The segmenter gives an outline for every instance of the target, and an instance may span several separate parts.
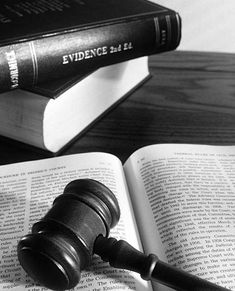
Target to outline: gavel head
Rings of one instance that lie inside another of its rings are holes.
[[[25,236],[18,242],[18,257],[21,265],[29,275],[31,277],[41,284],[51,289],[58,290],[63,290],[73,288],[80,281],[80,271],[90,265],[93,252],[94,242],[99,235],[108,236],[110,228],[114,227],[117,223],[120,217],[120,211],[117,200],[113,193],[105,186],[97,181],[89,179],[79,179],[71,182],[64,188],[64,193],[55,199],[52,207],[42,219],[33,225],[31,234]]]

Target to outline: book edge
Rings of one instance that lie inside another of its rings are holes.
[[[70,146],[79,138],[80,138],[90,129],[101,119],[107,114],[110,112],[122,102],[129,96],[139,87],[149,80],[152,76],[149,72],[142,80],[127,92],[118,100],[114,103],[100,115],[95,119],[80,132],[75,136],[67,143],[57,151],[55,152],[51,151],[44,146],[45,147],[39,147],[23,142],[24,141],[15,140],[12,138],[0,135],[0,140],[20,148],[30,150],[28,151],[35,152],[41,154],[45,157],[49,157],[58,156],[62,155],[68,148]]]

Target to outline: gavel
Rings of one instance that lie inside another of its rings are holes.
[[[19,241],[17,250],[19,262],[28,275],[42,285],[53,290],[64,290],[73,288],[79,283],[81,271],[87,268],[91,263],[93,254],[99,255],[104,261],[109,262],[110,266],[130,270],[139,273],[144,280],[155,280],[165,285],[180,291],[209,291],[229,290],[219,286],[176,268],[164,262],[159,260],[155,254],[146,255],[137,250],[123,240],[118,241],[113,238],[109,238],[109,231],[118,223],[120,216],[120,210],[117,199],[111,190],[101,183],[95,180],[89,179],[79,179],[71,182],[66,186],[63,193],[55,199],[51,208],[41,220],[35,223],[32,227],[32,232],[24,237]]]

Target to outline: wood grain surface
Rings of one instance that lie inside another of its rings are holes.
[[[116,155],[124,162],[129,155],[139,147],[155,143],[181,143],[235,145],[235,54],[186,52],[175,51],[149,57],[149,64],[152,78],[100,120],[65,150],[62,154],[70,154],[94,151],[110,152]],[[6,142],[0,142],[0,164],[36,159],[46,157],[40,152],[32,151],[23,147]]]

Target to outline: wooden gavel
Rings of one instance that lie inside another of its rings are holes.
[[[53,290],[66,290],[74,287],[79,283],[81,271],[91,264],[93,254],[99,255],[103,260],[108,262],[113,267],[131,270],[140,274],[143,279],[150,280],[155,280],[176,290],[185,291],[210,291],[229,290],[224,288],[173,267],[159,260],[157,256],[153,254],[147,256],[135,249],[126,242],[122,240],[118,241],[113,238],[108,238],[110,229],[118,223],[120,216],[120,211],[118,202],[112,191],[99,182],[91,179],[79,179],[71,182],[64,188],[64,193],[55,199],[52,207],[44,217],[32,226],[32,233],[25,236],[18,242],[18,256],[20,263],[24,269],[30,276],[41,284]]]

